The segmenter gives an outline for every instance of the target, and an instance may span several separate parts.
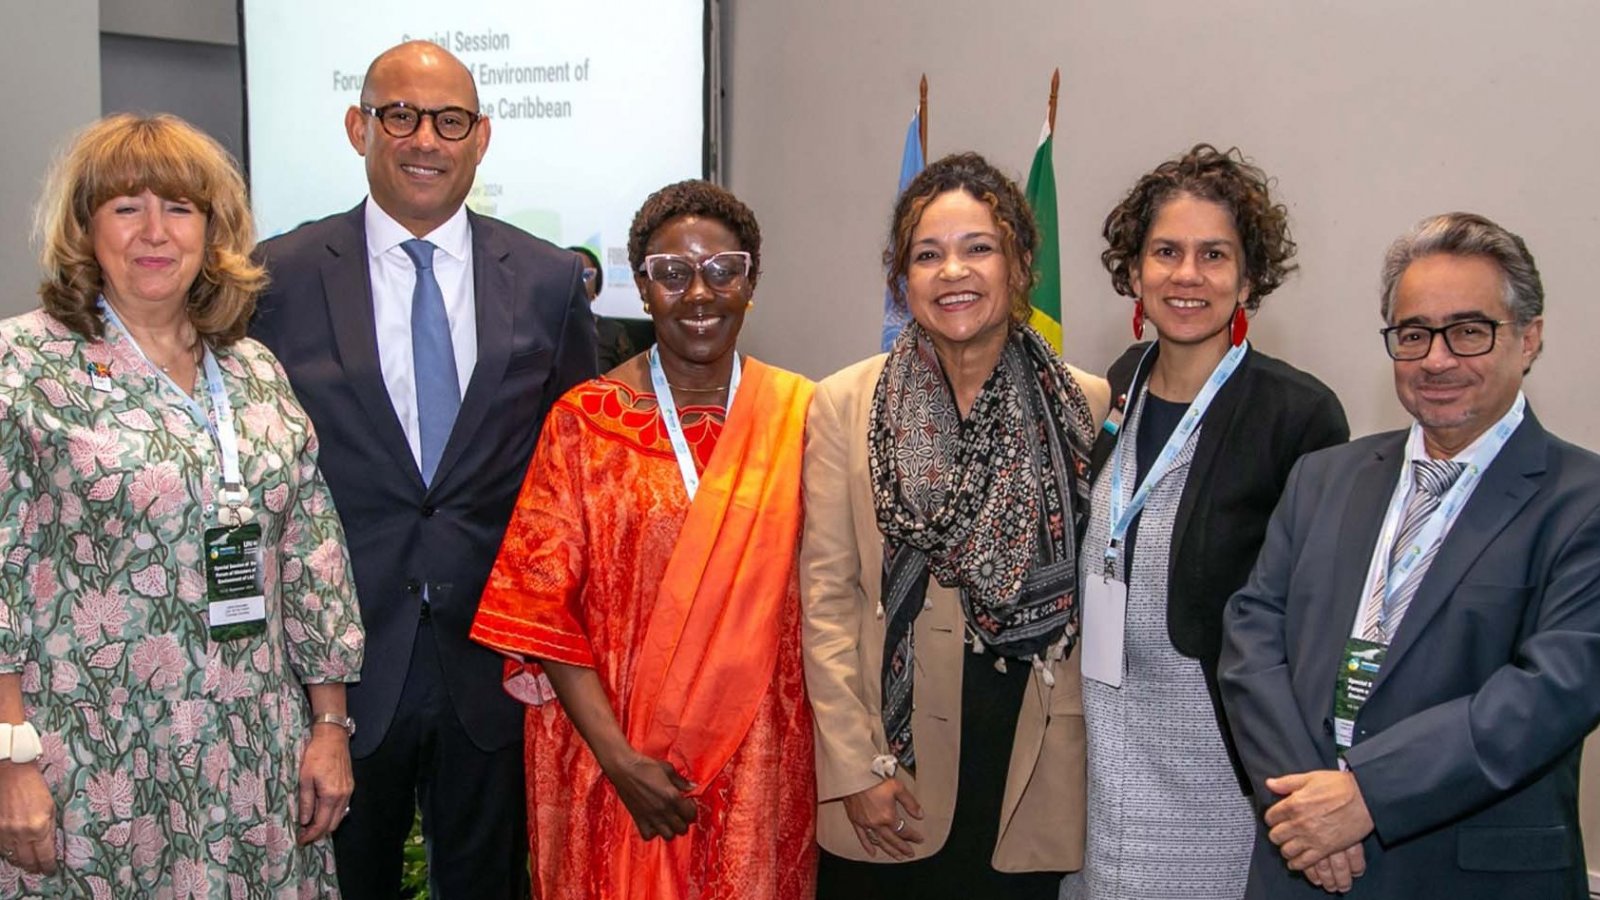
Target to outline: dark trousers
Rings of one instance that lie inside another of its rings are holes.
[[[521,900],[529,895],[524,767],[521,743],[491,752],[478,748],[466,734],[455,713],[441,675],[432,628],[426,620],[419,625],[408,674],[393,722],[374,753],[353,761],[355,784],[350,813],[333,836],[341,891],[350,900],[392,900],[399,897],[404,843],[419,804],[427,850],[431,900]]]
[[[1024,661],[1012,660],[1004,674],[994,668],[994,654],[963,653],[962,714],[957,789],[951,829],[943,847],[933,855],[901,863],[860,862],[820,852],[817,900],[989,900],[1056,900],[1063,872],[1000,873],[992,868],[991,859],[996,845],[1014,735],[1032,670]]]

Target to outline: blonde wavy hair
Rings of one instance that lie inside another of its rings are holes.
[[[36,213],[36,230],[46,277],[38,288],[44,309],[72,330],[93,340],[103,337],[104,325],[96,304],[105,284],[102,269],[94,254],[91,221],[96,210],[113,197],[138,195],[148,190],[165,199],[191,201],[206,217],[206,245],[202,265],[186,296],[186,312],[201,338],[213,346],[228,346],[243,338],[257,298],[267,281],[264,268],[250,258],[256,240],[246,188],[234,158],[213,139],[180,118],[166,114],[139,116],[124,113],[106,117],[83,129],[53,164]]]

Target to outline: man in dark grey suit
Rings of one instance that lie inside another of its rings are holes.
[[[1587,886],[1576,799],[1582,741],[1600,720],[1600,458],[1543,430],[1521,391],[1521,381],[1542,347],[1543,291],[1534,261],[1521,239],[1480,216],[1458,213],[1427,219],[1389,248],[1382,305],[1398,396],[1415,425],[1308,455],[1295,467],[1249,583],[1227,604],[1220,687],[1240,753],[1264,813],[1251,868],[1248,898],[1301,897],[1350,888],[1353,896],[1385,898],[1586,898]]]
[[[470,73],[455,57],[427,42],[411,42],[382,53],[368,71],[359,106],[351,107],[344,121],[351,143],[365,159],[371,197],[351,211],[306,225],[260,246],[271,279],[251,331],[277,354],[320,435],[320,462],[347,533],[368,647],[360,684],[349,692],[355,789],[348,816],[334,834],[341,887],[346,897],[394,898],[399,890],[403,843],[420,802],[435,899],[525,897],[526,847],[521,707],[501,690],[502,661],[466,637],[546,412],[568,387],[595,374],[594,330],[577,257],[501,222],[468,212],[463,204],[490,138]]]

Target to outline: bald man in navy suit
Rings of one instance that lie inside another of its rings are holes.
[[[345,122],[350,141],[366,162],[370,196],[355,208],[264,243],[259,252],[272,277],[251,331],[277,354],[320,435],[320,462],[348,536],[368,648],[361,679],[349,692],[355,789],[350,813],[334,834],[340,880],[346,898],[394,898],[399,892],[404,840],[420,803],[434,900],[523,897],[527,890],[522,708],[501,690],[502,660],[466,638],[546,412],[567,388],[596,374],[595,334],[577,256],[463,206],[491,136],[469,71],[449,53],[424,41],[391,48],[375,61]]]

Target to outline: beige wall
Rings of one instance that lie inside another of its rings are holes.
[[[11,31],[6,51],[0,54],[0,85],[6,85],[7,122],[0,135],[0,221],[0,317],[23,312],[39,305],[36,292],[40,277],[34,245],[30,241],[33,214],[49,159],[68,135],[100,114],[100,89],[98,4],[93,0],[55,0],[49,3],[18,3],[0,9]]]
[[[1600,306],[1593,302],[1589,263],[1600,256],[1600,179],[1592,175],[1600,134],[1600,106],[1592,99],[1600,64],[1591,44],[1600,31],[1600,5],[1562,0],[1470,4],[1471,14],[1451,15],[1461,5],[1406,0],[1286,3],[1277,0],[1221,0],[1198,7],[1167,0],[1104,2],[1029,0],[972,5],[907,2],[728,0],[728,180],[762,220],[767,273],[746,331],[750,351],[816,376],[875,351],[881,304],[880,255],[905,126],[922,71],[930,77],[930,155],[975,148],[1023,178],[1042,119],[1051,68],[1061,67],[1063,85],[1056,154],[1069,359],[1099,371],[1129,342],[1127,302],[1113,293],[1098,260],[1102,217],[1141,172],[1198,140],[1241,147],[1277,178],[1301,247],[1301,272],[1268,300],[1251,328],[1259,346],[1319,375],[1342,396],[1356,434],[1402,424],[1376,328],[1376,271],[1385,244],[1419,217],[1452,209],[1479,210],[1525,236],[1541,265],[1550,302],[1546,352],[1527,387],[1542,421],[1570,440],[1600,448],[1600,422],[1587,387],[1599,376]]]
[[[99,0],[101,29],[108,33],[172,40],[218,44],[236,44],[238,40],[238,13],[236,0]]]

